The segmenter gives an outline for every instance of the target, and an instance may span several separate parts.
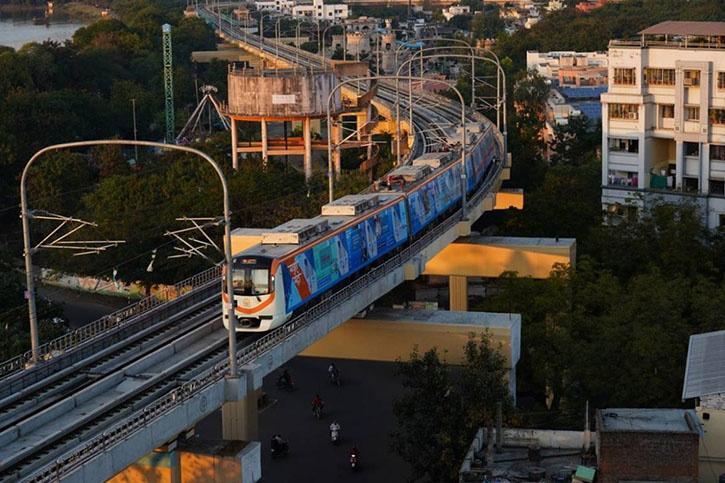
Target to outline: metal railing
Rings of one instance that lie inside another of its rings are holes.
[[[220,282],[221,266],[214,266],[164,289],[157,293],[144,298],[135,303],[125,307],[59,337],[40,346],[39,350],[42,360],[40,364],[51,359],[56,356],[107,333],[109,330],[123,326],[135,317],[142,315],[150,310],[174,301],[179,297],[196,289],[207,285],[213,281]],[[26,368],[32,357],[32,352],[28,351],[0,364],[0,378],[5,377]]]
[[[620,40],[614,39],[609,42],[609,47],[638,47],[642,48],[651,47],[657,47],[681,49],[725,49],[725,42],[719,42],[694,41],[676,40],[651,40],[647,39],[641,40]]]
[[[114,425],[81,446],[59,458],[53,463],[32,474],[27,480],[39,483],[54,482],[67,475],[89,460],[125,440],[133,434],[198,394],[202,390],[224,379],[229,366],[226,359],[199,376],[171,391],[161,398]],[[289,323],[272,331],[238,351],[236,360],[239,367],[254,361],[273,348],[287,340],[301,330],[341,305],[364,289],[403,265],[451,228],[462,219],[462,210],[458,210],[404,250],[376,267],[366,274],[325,298]],[[504,165],[501,155],[493,168],[491,175],[483,184],[469,202],[467,208],[475,205],[486,195],[499,175]],[[496,136],[501,153],[503,147],[501,136]]]

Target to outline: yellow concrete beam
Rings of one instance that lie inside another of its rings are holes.
[[[471,334],[480,334],[488,330],[496,347],[500,344],[501,350],[506,359],[507,368],[514,368],[519,359],[521,320],[520,314],[506,314],[475,312],[456,312],[437,310],[406,310],[376,309],[365,319],[350,319],[299,354],[305,356],[391,362],[401,359],[406,359],[415,347],[422,353],[435,346],[449,363],[460,364],[464,359],[463,349]]]
[[[500,210],[512,208],[519,209],[523,209],[524,205],[524,191],[520,189],[518,190],[502,190],[496,193],[496,198],[494,208],[496,210]]]
[[[571,239],[524,238],[471,236],[461,238],[446,247],[426,263],[423,275],[482,277],[497,277],[507,271],[515,271],[521,276],[540,278],[547,278],[556,263],[575,265],[576,255],[576,240]]]

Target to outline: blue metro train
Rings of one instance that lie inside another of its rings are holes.
[[[430,153],[392,171],[376,183],[374,193],[345,196],[323,207],[321,216],[310,219],[295,219],[261,234],[261,242],[234,255],[232,270],[235,305],[239,331],[267,331],[284,324],[294,313],[355,274],[416,239],[426,229],[461,204],[461,163],[459,150],[445,153]],[[473,193],[482,183],[495,160],[500,158],[501,148],[494,129],[488,127],[483,134],[472,134],[466,157],[467,193]],[[229,295],[224,289],[222,298],[228,310]]]

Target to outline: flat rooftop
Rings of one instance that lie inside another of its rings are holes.
[[[675,409],[624,408],[599,409],[597,416],[599,426],[598,430],[602,433],[607,432],[686,433],[699,433],[699,427],[696,422],[697,416],[693,410]]]

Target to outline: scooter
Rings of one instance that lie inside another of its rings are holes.
[[[356,453],[351,453],[350,456],[350,464],[352,471],[357,471],[359,464],[358,457]]]
[[[330,431],[330,437],[331,441],[334,445],[338,445],[339,443],[339,431],[338,429],[334,429]]]
[[[312,410],[313,415],[319,420],[320,418],[321,420],[323,404],[318,404],[320,405],[313,405]]]

